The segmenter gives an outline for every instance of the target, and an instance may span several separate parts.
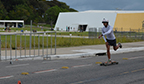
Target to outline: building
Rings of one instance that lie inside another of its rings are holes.
[[[19,27],[24,27],[24,20],[0,20],[0,28],[9,27],[13,27],[11,28],[16,27],[18,28]]]
[[[65,31],[68,29],[70,30],[68,31],[77,31],[83,29],[83,31],[89,31],[89,28],[101,28],[103,27],[102,22],[103,18],[105,18],[109,20],[111,26],[113,26],[115,28],[122,28],[126,31],[131,28],[132,29],[144,28],[144,11],[124,11],[108,10],[88,10],[90,11],[76,12],[61,12],[58,17],[54,30],[58,30]]]

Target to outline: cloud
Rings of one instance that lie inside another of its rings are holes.
[[[125,10],[144,10],[144,4],[143,6],[144,0],[60,0],[58,1],[66,2],[69,6],[70,4],[70,7],[75,9],[79,11],[92,10],[115,10],[117,8]]]

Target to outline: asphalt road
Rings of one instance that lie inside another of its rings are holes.
[[[14,61],[12,65],[9,64],[9,61],[6,61],[0,62],[0,68],[1,66],[0,73],[0,84],[18,84],[16,83],[20,80],[22,84],[143,84],[144,82],[144,51],[139,52],[127,53],[122,54],[112,55],[112,59],[118,61],[119,63],[118,65],[104,66],[100,66],[97,64],[94,63],[99,62],[103,62],[107,61],[107,57],[105,56],[94,57],[80,58],[74,59],[54,60],[50,61],[46,60],[45,61],[41,60],[36,60],[18,61]],[[28,75],[21,75],[22,72],[27,72],[30,74]],[[63,68],[70,68],[68,69],[62,69],[63,66],[68,66]],[[123,60],[123,58],[128,58],[127,60]]]

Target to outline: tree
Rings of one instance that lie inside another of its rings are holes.
[[[50,21],[51,29],[53,26],[53,24],[56,20],[58,16],[59,12],[61,12],[61,8],[57,7],[59,6],[56,6],[52,7],[47,10],[45,15],[46,15],[45,19],[46,21]]]
[[[29,11],[28,11],[26,6],[24,5],[17,5],[17,7],[16,5],[14,9],[16,10],[14,11],[15,10],[10,11],[11,20],[12,19],[14,19],[25,20],[25,21],[28,20],[28,19],[30,15]]]
[[[29,24],[30,20],[32,20],[37,24],[39,22],[46,22],[50,24],[52,27],[54,23],[55,23],[58,16],[59,12],[75,12],[77,11],[69,7],[66,3],[58,1],[59,0],[0,0],[0,19],[6,19],[25,20],[25,23],[28,24]],[[45,16],[45,18],[41,17],[44,16]]]
[[[1,2],[0,0],[0,19],[5,19],[6,18],[7,12],[4,7],[2,3]],[[7,18],[8,18],[8,17],[7,16]]]

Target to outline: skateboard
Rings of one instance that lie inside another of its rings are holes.
[[[119,63],[115,61],[110,63],[104,62],[99,65],[101,66],[106,66],[113,65],[117,65]]]

